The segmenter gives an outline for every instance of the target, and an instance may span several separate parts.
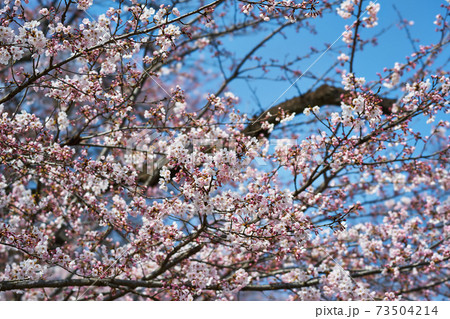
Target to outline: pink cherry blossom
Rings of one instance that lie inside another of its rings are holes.
[[[176,7],[157,1],[145,4],[141,1],[111,2],[111,8],[92,0],[82,0],[56,5],[5,1],[0,8],[0,69],[2,88],[0,102],[0,300],[216,300],[265,299],[304,300],[419,300],[448,298],[450,188],[449,157],[449,111],[450,77],[444,65],[448,55],[448,3],[435,14],[433,43],[411,41],[411,52],[403,58],[379,45],[384,6],[368,0],[324,1],[240,1],[178,2]],[[329,28],[334,17],[348,24],[332,45],[324,38],[326,51],[318,51],[305,35],[322,40],[319,26]],[[373,75],[361,64],[378,64],[363,57],[369,45],[381,57],[392,53],[392,61]],[[300,42],[305,50],[283,57],[273,53],[284,39]],[[288,82],[287,95],[276,96],[277,84]],[[399,24],[402,29],[413,27],[407,19]],[[272,84],[260,88],[261,79]],[[325,65],[314,69],[316,59]],[[334,52],[327,62],[326,52]],[[251,94],[243,94],[245,85]]]

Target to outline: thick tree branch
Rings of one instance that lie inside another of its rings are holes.
[[[111,279],[69,279],[59,280],[22,280],[6,281],[0,282],[0,291],[7,291],[19,289],[48,288],[78,287],[89,286],[120,288],[126,287],[129,288],[164,288],[164,283],[159,281],[141,280]],[[296,289],[318,285],[320,282],[320,278],[313,278],[304,282],[280,283],[274,283],[258,285],[247,285],[240,290],[244,291],[264,291],[275,290]],[[350,277],[355,278],[364,277],[374,275],[381,274],[384,269],[372,269],[374,270],[356,271],[350,271]],[[419,263],[410,264],[398,267],[401,272],[405,272],[415,268],[419,268],[430,265],[430,262],[417,262]],[[223,286],[215,285],[206,286],[204,290],[223,290]],[[434,264],[438,264],[450,258],[445,258],[441,261]],[[437,285],[445,283],[447,280],[434,284]]]
[[[253,120],[251,124],[246,127],[243,131],[245,135],[258,137],[258,136],[262,135],[267,137],[269,134],[268,130],[262,129],[261,124],[266,121],[270,124],[278,125],[280,123],[279,118],[282,111],[287,115],[294,113],[297,114],[301,114],[308,107],[330,105],[340,105],[341,101],[341,97],[346,91],[341,88],[330,86],[325,84],[314,90],[316,91],[309,92],[301,96],[293,98],[270,108],[262,113]],[[380,104],[382,107],[384,114],[390,114],[392,106],[396,100],[392,99],[384,98]]]
[[[163,287],[163,283],[159,282],[133,280],[111,279],[64,279],[62,280],[40,280],[6,281],[0,282],[0,291],[5,291],[19,289],[46,288],[76,287],[90,286],[107,287],[113,287],[115,288],[123,286],[133,288],[141,287],[152,288],[159,288]]]

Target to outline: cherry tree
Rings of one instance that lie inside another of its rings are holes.
[[[4,300],[223,300],[252,299],[327,300],[411,300],[449,297],[450,216],[449,135],[449,72],[445,70],[450,36],[448,25],[450,2],[444,0],[434,22],[438,42],[417,44],[411,37],[411,54],[382,70],[371,80],[357,68],[357,56],[369,46],[377,45],[378,14],[385,3],[362,0],[329,1],[219,0],[180,1],[118,0],[108,3],[90,0],[4,0],[0,10],[0,298]],[[323,73],[300,71],[298,61],[321,58],[322,51],[312,48],[306,55],[284,60],[259,54],[278,36],[307,32],[315,35],[316,27],[336,17],[348,23],[335,47],[329,44],[326,50],[337,53],[330,68]],[[232,84],[273,77],[296,83],[301,76],[311,85],[293,98],[261,103],[254,115],[245,113]],[[238,51],[230,39],[245,39],[254,34],[259,43]],[[399,14],[399,26],[409,33],[410,23]]]

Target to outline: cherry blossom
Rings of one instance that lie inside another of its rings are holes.
[[[230,300],[271,298],[289,300],[415,300],[448,298],[450,184],[449,167],[449,112],[450,78],[441,59],[448,57],[448,2],[443,4],[434,24],[437,42],[414,44],[408,57],[398,57],[375,76],[358,67],[366,45],[379,43],[366,32],[379,28],[382,4],[364,0],[326,1],[240,1],[178,2],[176,7],[163,2],[117,1],[109,9],[92,0],[56,5],[48,1],[26,5],[5,1],[0,9],[0,55],[2,91],[0,103],[0,300]],[[317,34],[316,26],[335,16],[348,24],[335,42],[338,47],[325,46],[334,53],[326,72],[305,68],[305,61],[323,54],[314,48],[285,58],[264,55],[264,48],[293,32]],[[289,79],[291,87],[303,79],[296,96],[263,101],[253,113],[244,110],[248,99],[240,93],[244,82],[255,95],[252,85],[260,78],[279,82]]]

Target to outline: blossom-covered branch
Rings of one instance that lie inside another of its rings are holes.
[[[382,43],[383,35],[366,31],[384,22],[378,16],[384,7],[368,0],[322,1],[173,1],[119,0],[108,8],[89,0],[61,3],[50,0],[3,2],[0,13],[0,300],[224,300],[273,298],[295,300],[415,300],[448,298],[450,245],[449,121],[445,117],[449,111],[450,77],[445,67],[449,50],[448,1],[443,2],[434,24],[438,42],[412,46],[412,53],[373,75],[363,64],[367,46]],[[324,51],[316,48],[322,24],[328,24],[333,15],[351,21],[334,43],[324,38]],[[279,82],[288,87],[288,95],[267,97]],[[290,53],[280,54],[282,40],[289,42]],[[269,104],[272,97],[286,102]]]

